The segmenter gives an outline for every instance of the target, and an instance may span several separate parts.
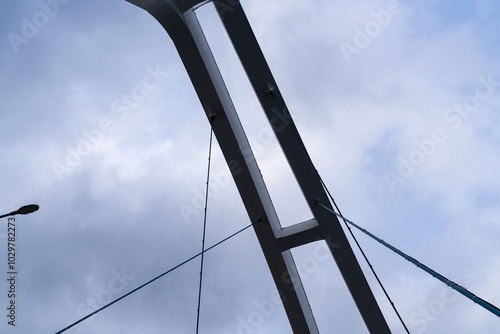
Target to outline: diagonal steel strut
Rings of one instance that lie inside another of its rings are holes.
[[[213,129],[251,221],[256,221],[260,216],[265,224],[254,224],[254,229],[279,292],[293,332],[299,334],[319,333],[304,289],[289,249],[324,238],[370,333],[382,334],[391,333],[336,216],[316,205],[315,198],[331,206],[290,115],[280,116],[277,107],[286,111],[286,106],[241,6],[238,0],[216,0],[216,8],[257,96],[285,154],[305,198],[314,216],[313,220],[282,229],[261,174],[228,92],[193,9],[209,1],[203,0],[126,0],[144,9],[157,19],[171,37],[186,69],[208,118],[215,116]]]

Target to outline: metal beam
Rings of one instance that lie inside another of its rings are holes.
[[[260,217],[264,223],[254,225],[254,229],[279,292],[293,332],[302,334],[319,333],[294,261],[289,250],[282,251],[276,236],[282,229],[252,151],[248,150],[250,146],[207,42],[192,9],[183,10],[187,5],[198,5],[201,1],[149,0],[126,0],[146,10],[156,18],[169,34],[175,45],[208,118],[214,116],[213,129],[251,221],[255,221]]]
[[[305,198],[318,224],[321,235],[326,241],[350,292],[365,323],[370,333],[391,333],[387,324],[355,256],[340,224],[336,216],[316,204],[316,199],[332,208],[328,197],[322,185],[317,171],[313,165],[281,94],[253,32],[246,16],[238,0],[218,0],[216,8],[247,75],[273,129]]]
[[[316,219],[312,219],[307,221],[283,228],[277,235],[277,237],[280,247],[283,251],[306,244],[323,239]]]
[[[264,223],[253,226],[279,292],[293,331],[300,334],[319,333],[296,267],[289,249],[317,240],[325,239],[351,294],[370,333],[382,334],[391,333],[336,216],[316,205],[317,200],[331,209],[331,204],[295,126],[242,8],[238,0],[216,0],[216,8],[258,98],[274,131],[315,219],[282,229],[263,180],[245,134],[212,54],[193,10],[208,1],[205,0],[126,0],[146,10],[158,20],[173,40],[209,120],[214,116],[213,129],[251,221],[261,217]]]

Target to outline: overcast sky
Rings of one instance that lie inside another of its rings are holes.
[[[193,255],[201,250],[203,203],[210,126],[171,39],[151,15],[125,1],[25,0],[3,1],[0,16],[1,51],[0,56],[0,214],[30,203],[40,204],[39,212],[16,218],[17,275],[16,288],[16,327],[7,325],[7,220],[3,218],[0,230],[0,333],[53,333]],[[495,305],[500,305],[500,177],[500,60],[500,4],[493,0],[388,2],[376,0],[256,1],[241,2],[314,163],[347,217]],[[206,254],[200,326],[200,333],[292,333],[283,306],[274,299],[275,287],[254,232],[250,229]],[[373,240],[355,233],[412,333],[498,333],[500,319],[452,290]],[[196,10],[246,131],[283,227],[312,218],[211,4]],[[195,333],[199,267],[198,259],[91,318],[67,333],[95,334]],[[325,251],[320,241],[293,251],[321,333],[368,333],[332,258]],[[250,223],[219,147],[214,143],[207,237],[207,247]],[[403,329],[363,261],[359,259],[393,333],[402,333]]]

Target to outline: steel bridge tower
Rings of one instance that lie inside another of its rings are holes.
[[[237,114],[194,11],[208,0],[126,0],[150,13],[165,29],[172,39],[210,122],[214,117],[213,130],[243,201],[250,219],[253,223],[260,218],[263,223],[254,225],[254,229],[281,298],[293,332],[299,334],[319,333],[315,320],[291,253],[290,249],[318,240],[325,240],[356,305],[370,333],[383,334],[391,333],[336,215],[317,205],[318,201],[332,209],[328,196],[306,150],[245,14],[239,0],[215,0],[216,9],[255,92],[277,138],[313,215],[313,219],[288,227],[282,228],[263,179]]]

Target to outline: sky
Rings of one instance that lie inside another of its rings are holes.
[[[124,1],[40,0],[2,1],[0,15],[0,214],[8,213],[25,204],[37,203],[41,210],[27,216],[16,216],[16,326],[9,325],[7,218],[0,228],[0,333],[53,333],[201,251],[204,195],[210,126],[170,37],[150,14]],[[242,5],[312,159],[345,216],[491,303],[500,306],[500,177],[500,118],[499,3],[493,0],[435,1],[242,0]],[[250,229],[206,253],[199,333],[292,333],[254,232]],[[496,333],[500,324],[498,318],[358,231],[354,232],[411,333]],[[211,2],[196,11],[256,157],[283,227],[313,218],[217,16]],[[200,262],[198,258],[66,332],[88,334],[195,333]],[[333,260],[320,241],[293,250],[320,333],[368,333]],[[213,146],[206,243],[207,247],[251,223],[216,141]],[[359,253],[354,250],[393,333],[403,333],[403,328]]]

